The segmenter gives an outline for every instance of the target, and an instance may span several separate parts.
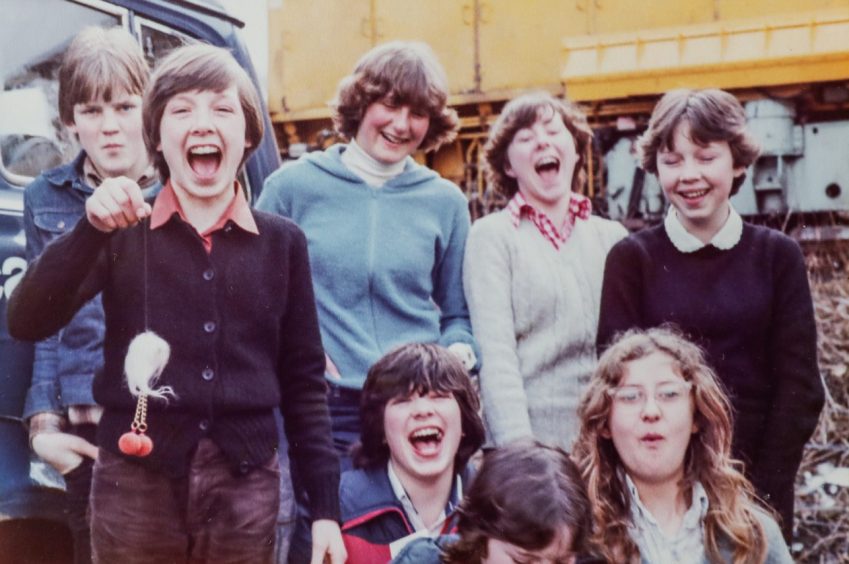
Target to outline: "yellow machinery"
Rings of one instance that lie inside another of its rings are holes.
[[[626,179],[635,172],[630,147],[615,147],[623,138],[632,143],[660,94],[672,88],[718,87],[734,91],[747,105],[751,118],[769,118],[752,126],[767,137],[764,155],[770,159],[760,181],[754,169],[748,192],[737,205],[749,214],[849,209],[849,164],[815,181],[826,185],[811,201],[795,197],[793,185],[808,182],[814,162],[821,169],[820,161],[849,161],[849,151],[820,154],[812,150],[818,144],[834,145],[842,136],[844,147],[849,144],[849,0],[616,0],[281,0],[269,3],[270,51],[269,104],[281,147],[292,156],[333,141],[328,104],[338,84],[364,52],[382,42],[401,38],[429,42],[446,68],[451,89],[450,102],[461,114],[462,128],[458,141],[434,154],[429,164],[464,187],[473,202],[473,211],[487,212],[493,205],[480,172],[479,155],[488,127],[504,102],[522,91],[542,88],[582,104],[598,133],[589,189],[593,196],[603,189],[612,198],[612,179]],[[629,204],[609,202],[623,216],[652,214],[652,196],[637,195],[625,180],[617,197]],[[805,130],[805,124],[821,120],[827,126]],[[811,166],[798,166],[811,156]]]

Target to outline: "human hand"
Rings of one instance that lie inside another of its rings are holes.
[[[342,377],[338,369],[328,355],[325,355],[326,361],[326,372],[332,379],[337,380],[341,380]]]
[[[455,355],[461,362],[468,372],[473,369],[477,362],[477,358],[472,347],[469,344],[458,342],[448,345],[447,349]]]
[[[43,460],[52,466],[63,475],[67,474],[81,464],[84,456],[95,460],[98,453],[97,447],[84,439],[75,435],[61,432],[42,432],[33,436],[31,442],[33,451]]]
[[[100,231],[108,233],[118,229],[126,228],[136,224],[143,219],[149,216],[151,212],[151,206],[144,201],[141,189],[137,183],[124,176],[106,179],[85,202],[86,217],[91,225]]]
[[[310,564],[344,564],[347,558],[347,554],[342,537],[340,527],[335,521],[328,519],[320,519],[312,522],[312,555]]]

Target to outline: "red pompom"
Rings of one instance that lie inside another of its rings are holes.
[[[153,443],[151,439],[147,436],[142,434],[137,436],[140,440],[139,445],[135,454],[140,457],[145,457],[149,455],[153,449]]]
[[[125,432],[120,438],[118,444],[120,451],[126,455],[137,456],[141,445],[141,436],[133,432]]]

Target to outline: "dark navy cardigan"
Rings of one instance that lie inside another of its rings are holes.
[[[199,439],[210,437],[229,459],[235,473],[246,473],[271,458],[278,443],[273,408],[281,407],[293,460],[305,478],[314,518],[338,519],[338,459],[332,447],[324,377],[324,355],[319,333],[305,237],[293,222],[254,210],[259,235],[244,231],[232,221],[214,234],[212,251],[208,255],[196,230],[176,214],[156,230],[149,230],[146,223],[108,234],[96,230],[84,217],[73,229],[49,245],[39,259],[33,263],[11,297],[8,307],[9,332],[18,339],[39,340],[51,335],[68,322],[84,303],[101,291],[106,321],[103,368],[94,378],[94,398],[105,410],[98,431],[98,445],[120,456],[117,445],[120,435],[130,428],[136,403],[124,383],[123,362],[130,340],[145,329],[146,313],[150,328],[171,345],[171,357],[158,384],[172,386],[179,397],[168,402],[149,400],[148,433],[156,444],[150,457],[128,459],[175,478],[184,475]]]

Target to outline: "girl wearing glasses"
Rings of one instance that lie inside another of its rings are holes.
[[[633,327],[648,328],[672,322],[704,346],[709,361],[729,393],[737,420],[733,435],[733,455],[745,462],[745,472],[759,496],[779,512],[785,537],[789,542],[793,526],[793,485],[805,444],[814,430],[825,398],[816,360],[816,326],[804,259],[797,243],[776,230],[744,223],[729,200],[742,186],[746,168],[756,160],[760,148],[746,128],[745,111],[734,96],[720,90],[677,90],[667,93],[655,107],[647,130],[638,143],[643,169],[657,176],[670,207],[663,224],[637,233],[616,245],[606,259],[597,342],[602,349],[615,334]]]
[[[730,457],[732,421],[729,402],[699,348],[668,328],[629,331],[603,354],[580,406],[581,429],[573,454],[586,482],[595,522],[591,538],[609,562],[661,562],[694,563],[710,562],[757,563],[788,563],[793,562],[776,522],[756,501],[750,482],[738,471],[739,463]]]

